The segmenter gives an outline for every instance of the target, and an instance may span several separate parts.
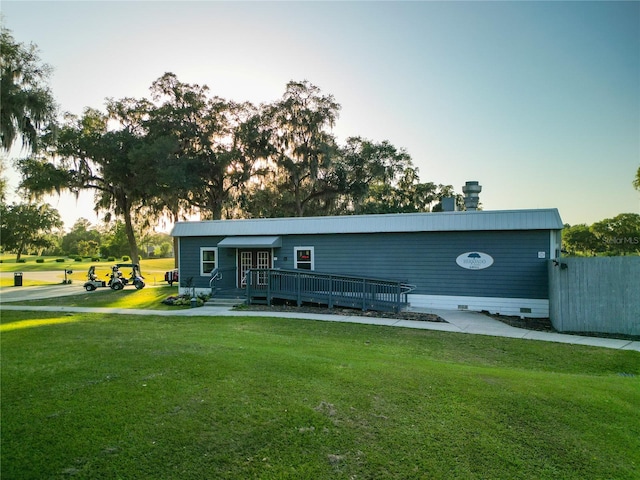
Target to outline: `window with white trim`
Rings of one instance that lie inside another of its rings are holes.
[[[200,276],[206,276],[210,275],[212,271],[216,268],[217,264],[217,247],[200,247]]]
[[[315,269],[314,262],[314,247],[310,246],[302,246],[300,247],[294,247],[294,268],[298,269],[313,270]]]

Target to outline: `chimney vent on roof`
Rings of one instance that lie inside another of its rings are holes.
[[[463,193],[465,194],[464,201],[465,207],[467,211],[476,211],[479,203],[479,194],[482,189],[478,181],[467,181],[465,185],[462,188]]]

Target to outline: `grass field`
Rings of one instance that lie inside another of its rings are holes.
[[[2,356],[1,479],[79,478],[84,479],[450,479],[637,479],[640,474],[640,355],[636,352],[521,340],[363,325],[246,317],[173,317],[42,313],[5,311],[0,325]]]
[[[92,292],[86,292],[79,286],[81,293],[74,295],[36,300],[31,300],[16,302],[11,302],[11,305],[52,306],[86,307],[93,308],[118,308],[168,310],[178,310],[184,308],[190,308],[190,306],[170,306],[160,303],[169,296],[179,294],[177,285],[170,286],[166,285],[154,288],[146,288],[139,290],[129,287],[119,291],[115,291],[109,288],[100,288]]]
[[[47,257],[23,256],[25,263],[15,263],[15,255],[1,255],[0,272],[6,273],[23,272],[23,286],[32,286],[61,283],[64,278],[64,270],[70,270],[74,273],[67,276],[73,283],[84,283],[88,269],[92,265],[96,265],[96,272],[101,279],[106,279],[113,265],[117,263],[128,263],[118,259],[112,262],[104,261],[92,262],[89,258],[79,262],[67,257],[64,262],[57,262],[56,259],[64,257]],[[174,268],[174,258],[160,258],[158,259],[141,259],[140,264],[142,273],[148,284],[157,284],[163,282],[165,272]],[[0,287],[8,287],[13,286],[14,280],[12,275],[3,275],[0,279]],[[39,277],[36,272],[59,272],[59,275],[51,279]],[[43,263],[37,263],[36,259],[42,259]]]

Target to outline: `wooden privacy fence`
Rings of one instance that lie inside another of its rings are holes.
[[[260,269],[252,269],[247,272],[247,300],[249,304],[261,303],[271,304],[274,299],[289,300],[295,301],[299,307],[303,302],[326,304],[330,308],[337,306],[357,308],[364,310],[385,311],[391,311],[398,312],[407,305],[407,294],[415,287],[399,281],[322,273],[303,270]]]
[[[562,332],[586,332],[634,335],[640,335],[640,256],[623,256],[619,257],[568,257],[549,261],[549,303],[550,319],[555,329]]]

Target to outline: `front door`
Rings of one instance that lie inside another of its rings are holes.
[[[256,268],[271,268],[271,250],[241,249],[238,252],[238,285],[241,287],[246,287],[246,274],[249,269]],[[261,273],[258,278],[258,285],[266,285],[266,273]]]

